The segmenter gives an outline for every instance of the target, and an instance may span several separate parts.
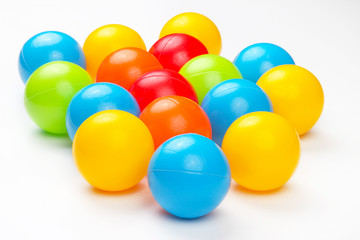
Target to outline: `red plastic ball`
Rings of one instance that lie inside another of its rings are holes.
[[[165,69],[170,69],[175,71],[179,71],[183,65],[193,58],[200,55],[208,54],[208,51],[204,45],[197,39],[191,36],[186,34],[177,33],[175,34],[171,34],[161,38],[153,45],[149,51],[151,53],[156,57]]]
[[[118,85],[123,87],[128,90],[136,80],[138,78],[145,73],[154,70],[158,69],[162,69],[160,62],[151,54],[142,49],[136,48],[124,48],[114,52],[105,58],[101,64],[98,70],[97,75],[96,82],[107,82],[114,83]]]
[[[150,131],[153,137],[154,143],[156,148],[162,144],[162,143],[171,138],[178,135],[188,133],[196,133],[202,135],[211,139],[212,131],[210,122],[204,110],[195,102],[187,98],[179,96],[166,96],[157,99],[150,103],[142,112],[139,118],[143,121]]]
[[[181,75],[175,71],[164,69],[159,69],[147,73],[138,78],[129,90],[135,98],[139,105],[141,110],[142,110],[155,99],[165,96],[176,95],[186,97],[198,103],[198,99],[195,91],[191,84]]]

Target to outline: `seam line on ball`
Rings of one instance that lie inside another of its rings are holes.
[[[228,76],[230,76],[232,75],[226,72],[224,72],[212,70],[213,71],[209,71],[197,73],[189,76],[186,76],[182,75],[186,78],[191,78],[195,76],[202,75],[200,74],[205,74],[214,72],[224,74]],[[232,77],[226,80],[234,79],[238,79],[234,77]],[[240,79],[244,79],[242,78],[237,78]],[[241,73],[240,76],[242,77]],[[224,81],[226,81],[225,79]]]
[[[187,82],[184,83],[184,82],[174,77],[169,77],[169,79],[175,80],[177,82],[182,84],[183,85],[188,86],[190,85],[192,87],[189,83],[187,79],[184,77]],[[155,76],[151,76],[147,78],[146,79],[150,78],[148,79],[159,77],[163,77],[163,75],[153,75]],[[139,83],[140,82],[144,80],[145,79],[140,79]]]
[[[258,89],[254,87],[246,87],[244,88],[239,88],[240,89],[248,90],[249,89],[253,89],[258,92],[263,93],[265,93],[267,97],[267,95],[261,88],[261,90]],[[217,96],[222,93],[226,91],[238,88],[237,87],[230,87],[232,88],[225,89],[221,91],[216,93],[217,94],[213,95],[214,97]],[[249,81],[244,79],[239,79],[240,80],[242,80]],[[205,105],[208,103],[207,101]],[[226,79],[224,82],[227,81]]]
[[[50,92],[57,89],[58,88],[53,88],[49,89],[39,92],[32,96],[28,98],[26,98],[25,102],[27,102],[33,98],[38,96],[44,93]],[[87,84],[73,84],[70,86],[82,86],[84,85],[84,87],[88,85]]]
[[[168,44],[175,36],[173,35],[172,37],[168,39],[168,40],[164,45],[160,52],[160,54],[158,58],[159,62],[160,61],[161,57],[163,54],[163,52],[165,48]]]
[[[160,63],[161,68],[158,68],[158,66],[154,66],[142,69],[141,69],[144,73],[139,76],[134,82],[139,78],[144,75],[148,73],[149,72],[153,71],[154,70],[158,70],[163,69],[162,65]]]
[[[21,59],[22,57],[24,64],[25,62],[26,70],[26,71],[30,73],[30,74],[27,80],[30,78],[31,74],[29,70],[30,69],[31,69],[29,65],[24,56],[24,53],[22,48],[21,53]]]
[[[178,170],[159,170],[161,169],[157,170],[148,171],[148,173],[155,172],[173,172],[186,173],[200,175],[205,175],[219,177],[223,178],[227,178],[227,176],[223,176],[215,174],[207,173],[196,172],[192,171]]]

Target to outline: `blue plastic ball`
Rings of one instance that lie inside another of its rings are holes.
[[[215,86],[208,92],[203,101],[201,106],[207,114],[211,123],[212,129],[212,138],[220,147],[222,144],[223,138],[227,130],[236,119],[248,113],[258,111],[266,111],[273,112],[271,101],[265,92],[257,85],[254,82],[242,79],[232,79],[223,82]]]
[[[87,118],[96,113],[101,111],[110,110],[122,110],[130,113],[138,117],[140,114],[140,109],[134,97],[126,90],[120,86],[112,83],[107,83],[95,83],[88,86],[79,91],[73,98],[70,103],[67,110],[66,117],[66,126],[69,137],[70,137],[72,141],[74,137],[77,130],[80,126]]]
[[[31,74],[38,68],[43,65],[49,62],[56,61],[66,61],[74,63],[86,69],[86,62],[84,53],[80,45],[73,38],[66,34],[61,32],[53,31],[46,31],[48,32],[43,32],[36,35],[31,38],[26,42],[21,50],[19,57],[18,66],[19,71],[22,81],[26,83]]]
[[[282,48],[274,44],[268,43],[258,43],[249,46],[240,52],[235,59],[234,63],[237,67],[241,73],[244,79],[250,80],[256,83],[260,77],[267,71],[277,66],[287,64],[295,64],[291,56]]]
[[[211,140],[203,136],[196,134],[183,134],[172,138],[163,143],[155,152],[150,162],[148,169],[148,180],[150,189],[156,201],[168,212],[180,218],[196,218],[208,214],[220,204],[226,195],[229,189],[231,180],[230,168],[226,157],[220,148]]]

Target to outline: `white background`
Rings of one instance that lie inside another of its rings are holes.
[[[0,5],[0,89],[0,130],[0,239],[166,239],[360,239],[360,130],[360,77],[360,0],[319,1],[311,0],[293,1],[244,1],[238,0],[192,1],[137,1],[133,0],[123,1],[66,1],[31,0],[27,1],[2,1]],[[301,138],[302,154],[299,166],[293,178],[279,191],[263,194],[255,194],[242,190],[233,183],[230,192],[220,207],[206,217],[194,220],[182,220],[166,214],[154,201],[145,181],[129,191],[121,193],[105,193],[94,190],[81,177],[73,164],[70,140],[65,137],[55,137],[38,129],[27,116],[23,104],[23,86],[17,71],[17,57],[23,43],[34,34],[47,30],[58,30],[69,34],[82,44],[88,34],[96,28],[105,24],[116,23],[127,25],[140,33],[149,48],[156,39],[166,21],[175,15],[185,11],[201,12],[211,18],[219,27],[223,40],[222,55],[232,60],[239,51],[252,43],[271,42],[284,47],[292,56],[297,64],[311,70],[322,83],[325,94],[325,107],[321,119],[311,132]]]

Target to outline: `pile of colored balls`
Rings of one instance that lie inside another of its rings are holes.
[[[254,191],[267,191],[279,188],[289,180],[296,168],[300,154],[300,143],[299,136],[309,131],[320,117],[324,102],[323,90],[317,78],[307,70],[295,64],[291,56],[281,47],[268,43],[260,43],[249,46],[240,52],[233,62],[219,56],[221,49],[221,36],[216,26],[209,18],[197,13],[183,13],[174,17],[166,23],[160,34],[160,39],[147,51],[144,43],[139,34],[126,26],[114,24],[99,27],[88,36],[82,48],[74,39],[64,33],[51,31],[38,34],[27,41],[21,51],[19,59],[19,71],[25,86],[25,107],[32,120],[42,129],[53,134],[68,134],[73,142],[73,157],[78,170],[88,183],[94,187],[106,191],[121,191],[133,187],[147,175],[150,189],[156,201],[168,212],[181,218],[196,218],[209,213],[220,204],[228,192],[232,177],[241,187]]]

